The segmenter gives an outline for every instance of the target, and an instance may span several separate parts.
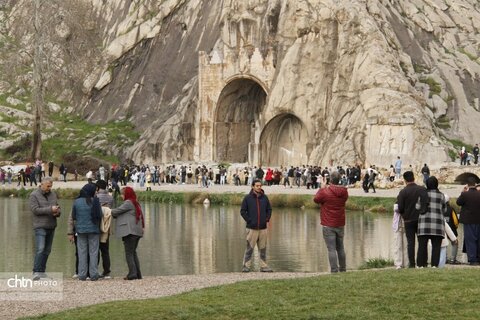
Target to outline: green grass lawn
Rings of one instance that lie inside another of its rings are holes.
[[[480,315],[479,303],[480,291],[480,269],[476,268],[466,269],[420,269],[353,272],[302,279],[284,280],[251,281],[199,290],[171,297],[147,300],[115,302],[81,308],[40,317],[42,319],[226,319],[389,319],[479,319]]]

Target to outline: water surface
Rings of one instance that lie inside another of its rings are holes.
[[[141,240],[139,246],[139,256],[143,275],[150,275],[202,274],[241,271],[243,255],[245,248],[245,224],[239,213],[239,207],[219,206],[210,207],[173,204],[142,203],[146,220],[145,236]],[[323,239],[317,210],[279,209],[274,208],[269,230],[267,257],[269,264],[275,271],[316,272],[329,271],[327,252]],[[13,198],[0,198],[0,272],[26,272],[32,269],[34,250],[34,240],[32,226],[32,214],[29,209],[28,200]],[[391,215],[386,215],[356,212],[348,212],[345,233],[345,245],[348,269],[356,268],[369,258],[392,258],[393,233],[391,226]],[[47,271],[64,273],[66,277],[74,274],[75,257],[73,245],[67,240],[66,227],[67,216],[72,206],[73,200],[61,200],[62,214],[58,221],[52,251],[47,264]],[[113,276],[124,276],[127,270],[122,241],[113,235],[110,241],[110,250],[112,265]],[[254,260],[254,268],[258,268],[258,254],[256,250]]]

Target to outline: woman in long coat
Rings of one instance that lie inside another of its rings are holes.
[[[427,267],[427,248],[428,240],[431,240],[432,245],[431,260],[431,267],[438,267],[440,256],[441,245],[445,232],[445,226],[444,215],[447,209],[445,197],[438,189],[438,180],[433,176],[426,180],[426,183],[429,200],[427,211],[419,216],[418,229],[417,234],[418,238],[417,267]]]
[[[140,238],[143,236],[144,228],[144,218],[142,210],[136,198],[136,194],[132,188],[127,186],[121,189],[121,195],[124,201],[120,207],[116,208],[111,211],[113,217],[116,218],[116,236],[123,239],[126,259],[129,271],[124,280],[131,280],[142,279],[139,261],[137,253],[137,249]]]

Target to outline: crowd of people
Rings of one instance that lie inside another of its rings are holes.
[[[331,173],[336,172],[340,174],[340,184],[346,186],[352,186],[361,181],[366,193],[371,189],[375,192],[375,182],[381,175],[374,165],[364,169],[359,166],[338,166],[333,168],[308,165],[272,168],[269,167],[265,169],[261,166],[255,166],[239,168],[229,168],[224,165],[220,164],[215,166],[197,165],[199,166],[185,165],[151,166],[147,165],[112,165],[110,169],[106,169],[102,164],[98,168],[90,170],[86,173],[87,180],[92,181],[99,179],[107,181],[113,189],[119,191],[119,187],[126,185],[131,182],[142,190],[151,190],[151,186],[179,184],[185,185],[196,185],[200,188],[208,188],[214,185],[221,185],[250,186],[254,180],[259,180],[267,186],[281,186],[285,188],[304,187],[308,189],[319,189],[322,177],[329,183]]]
[[[134,187],[128,186],[128,181],[135,181],[140,188],[159,183],[196,183],[202,187],[208,187],[211,183],[226,184],[229,178],[227,167],[220,165],[216,172],[205,166],[199,166],[193,170],[191,166],[180,166],[170,165],[163,170],[159,167],[137,166],[112,166],[109,170],[102,166],[87,173],[88,183],[83,187],[74,203],[68,219],[68,239],[75,244],[77,261],[75,275],[79,280],[109,278],[111,270],[108,246],[112,219],[117,220],[115,234],[123,240],[127,264],[129,271],[124,280],[142,279],[137,250],[145,225],[142,209],[136,198]],[[393,226],[396,241],[395,264],[396,268],[411,267],[427,267],[428,242],[432,246],[430,263],[432,267],[443,267],[447,262],[456,264],[458,247],[457,230],[459,223],[464,224],[464,248],[470,265],[480,265],[480,192],[473,178],[468,180],[468,184],[456,202],[461,207],[460,218],[449,204],[449,197],[439,191],[437,177],[431,176],[427,164],[422,169],[424,186],[416,184],[414,173],[409,170],[401,174],[401,160],[399,156],[390,169],[388,179],[403,177],[405,186],[398,195],[394,209]],[[272,216],[272,208],[263,186],[281,185],[285,187],[302,186],[319,189],[312,200],[320,205],[320,218],[330,266],[331,273],[346,271],[345,249],[343,244],[345,221],[345,204],[348,198],[348,186],[362,180],[365,192],[375,188],[373,184],[378,173],[374,165],[362,172],[359,166],[331,169],[312,166],[269,168],[265,171],[260,166],[233,171],[234,184],[251,184],[251,192],[245,196],[240,211],[247,228],[247,247],[244,255],[242,272],[250,272],[254,247],[259,247],[261,272],[272,272],[266,258],[268,224]],[[56,194],[52,190],[53,181],[49,167],[49,176],[45,176],[40,162],[33,170],[39,174],[40,187],[30,195],[30,207],[33,214],[33,225],[35,236],[34,279],[42,278],[45,274],[47,260],[50,253],[58,217],[61,213]],[[119,207],[113,208],[113,195],[117,191],[124,201]],[[408,265],[404,260],[403,238],[407,240]],[[452,246],[451,256],[447,259],[446,248],[450,242]],[[103,272],[97,270],[101,255]],[[418,249],[415,255],[416,240]],[[109,194],[109,182],[112,189]]]
[[[42,182],[42,178],[46,177],[46,163],[38,159],[33,163],[29,164],[22,167],[18,170],[14,171],[14,169],[10,166],[0,168],[0,184],[4,185],[8,184],[9,185],[16,182],[17,187],[24,187],[28,184],[32,186]],[[66,182],[67,171],[66,167],[62,164],[59,168],[59,172],[61,179]],[[54,168],[54,164],[51,160],[48,164],[48,177],[52,177]]]

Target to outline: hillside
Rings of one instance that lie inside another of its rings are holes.
[[[358,162],[388,166],[398,154],[407,163],[440,165],[455,157],[455,145],[476,144],[475,128],[480,119],[479,107],[480,41],[480,4],[475,0],[355,0],[351,1],[307,0],[256,0],[248,1],[152,0],[134,1],[66,0],[45,7],[42,14],[54,28],[44,31],[50,35],[46,41],[56,61],[49,73],[48,97],[62,109],[58,113],[74,114],[92,124],[104,124],[119,121],[131,124],[140,136],[125,146],[116,146],[107,152],[136,162],[163,163],[178,161],[220,161],[260,163],[275,165],[309,163],[326,165]],[[32,31],[25,22],[32,14],[28,1],[6,1],[3,7],[2,50],[4,72],[0,84],[3,117],[2,146],[20,139],[28,127],[11,118],[28,119],[26,114],[11,115],[12,109],[29,112],[32,78],[31,41]],[[63,139],[74,140],[78,135],[62,132]],[[216,73],[209,71],[199,78],[200,70],[222,69]],[[46,137],[61,133],[45,130]],[[99,148],[113,144],[108,138]],[[55,119],[50,117],[51,125],[55,127]],[[12,69],[12,58],[18,66]],[[210,94],[207,87],[214,84]]]

